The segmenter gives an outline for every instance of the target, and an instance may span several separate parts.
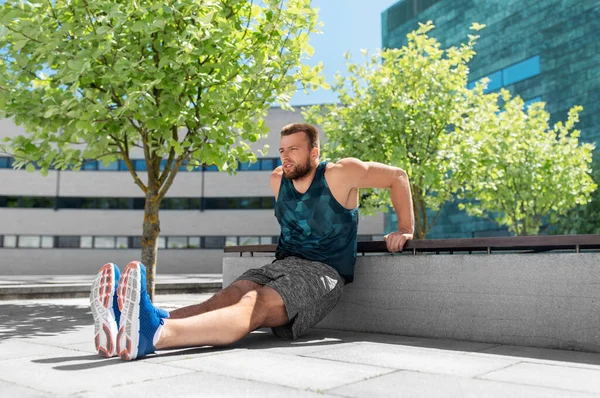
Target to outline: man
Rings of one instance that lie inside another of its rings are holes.
[[[412,239],[414,221],[410,188],[407,174],[399,168],[347,158],[334,163],[319,162],[319,138],[317,129],[309,124],[295,123],[282,128],[279,152],[282,163],[271,175],[270,184],[276,198],[275,213],[281,228],[275,261],[261,268],[247,271],[229,286],[203,303],[179,309],[169,313],[153,306],[146,291],[145,267],[139,262],[129,263],[121,276],[116,265],[110,263],[102,267],[93,285],[90,300],[95,322],[95,343],[99,354],[108,357],[117,355],[126,360],[141,358],[159,349],[208,345],[215,346],[231,344],[259,327],[270,327],[277,337],[295,339],[326,316],[336,305],[346,283],[352,283],[357,246],[359,188],[389,188],[393,205],[398,217],[398,231],[384,237],[389,252],[401,251],[407,240]]]

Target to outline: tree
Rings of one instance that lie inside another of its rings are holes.
[[[145,194],[141,259],[148,267],[148,290],[153,294],[157,255],[157,239],[160,231],[159,206],[181,167],[191,168],[204,164],[215,164],[222,170],[234,171],[238,162],[256,159],[247,142],[256,142],[266,131],[263,118],[269,106],[276,101],[286,108],[299,82],[304,88],[315,88],[322,83],[321,66],[311,67],[302,64],[302,58],[312,55],[307,36],[317,29],[317,10],[310,8],[310,0],[264,0],[258,5],[246,0],[212,0],[199,2],[195,0],[149,0],[142,2],[115,0],[31,0],[24,2],[11,0],[1,5],[0,111],[26,129],[27,134],[8,141],[4,150],[16,156],[16,165],[34,171],[34,161],[45,174],[49,168],[78,170],[87,159],[99,159],[106,162],[123,159],[135,182]],[[147,168],[147,178],[137,173],[129,157],[133,147],[142,147]]]
[[[470,108],[467,85],[469,71],[467,63],[475,54],[473,47],[479,36],[469,35],[468,43],[442,50],[437,39],[427,36],[435,26],[429,21],[407,36],[409,42],[400,49],[389,49],[379,52],[367,59],[364,65],[348,64],[349,77],[337,76],[333,89],[339,96],[339,103],[306,109],[304,115],[308,121],[320,125],[326,133],[327,142],[324,146],[324,154],[332,158],[348,156],[395,165],[404,169],[410,177],[415,217],[415,238],[423,239],[436,221],[444,203],[453,199],[454,194],[471,179],[469,165],[471,160],[456,156],[467,135],[476,133],[478,127],[471,123],[468,129],[456,129]],[[379,210],[387,211],[388,191],[382,190],[363,195],[361,207],[368,212]],[[431,221],[428,217],[427,208],[437,212]],[[482,29],[485,25],[473,24],[472,30]]]
[[[506,226],[517,235],[537,234],[545,216],[551,222],[576,206],[588,203],[596,185],[591,177],[592,144],[579,144],[580,132],[574,128],[582,107],[577,105],[570,109],[567,121],[556,123],[551,129],[548,124],[549,115],[543,102],[537,102],[526,108],[519,97],[512,98],[508,90],[502,89],[500,94],[493,94],[496,100],[499,96],[504,104],[500,112],[498,106],[478,107],[473,111],[481,130],[478,137],[473,137],[465,148],[481,154],[480,161],[473,165],[473,180],[458,197],[469,200],[458,205],[472,215],[492,217],[500,225]],[[487,104],[497,104],[497,100],[487,102]]]
[[[600,234],[600,190],[596,189],[592,195],[590,203],[572,208],[565,215],[559,216],[555,223],[548,228],[548,232],[552,234]],[[597,157],[592,164],[592,177],[596,185],[600,184],[600,161]]]

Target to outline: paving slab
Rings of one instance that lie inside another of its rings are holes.
[[[140,391],[143,391],[144,398],[159,397],[207,397],[216,398],[225,397],[248,398],[278,398],[282,397],[291,398],[338,398],[339,396],[305,390],[300,390],[279,385],[235,378],[200,372],[195,372],[189,374],[163,379],[123,385],[112,388],[103,393],[102,397],[134,397],[141,396]],[[78,395],[78,397],[94,397],[98,394],[89,392]]]
[[[15,397],[59,396],[66,397],[127,396],[131,398],[161,396],[254,397],[311,397],[315,396],[338,397],[455,397],[600,397],[600,354],[496,345],[448,340],[319,329],[312,329],[295,341],[282,340],[273,336],[269,329],[260,329],[238,342],[226,347],[202,347],[163,351],[139,361],[124,362],[117,358],[107,359],[98,357],[94,349],[92,319],[86,298],[75,299],[20,300],[0,302],[0,396]],[[156,297],[156,304],[169,310],[206,300],[212,294],[190,295],[160,295]]]
[[[24,340],[17,340],[11,341],[5,340],[0,343],[0,362],[16,359],[32,358],[54,356],[60,355],[64,351],[59,348],[42,344],[38,344]]]
[[[397,369],[418,371],[427,373],[444,374],[466,377],[472,377],[509,366],[521,361],[517,359],[505,359],[501,357],[481,357],[467,356],[462,353],[453,352],[437,349],[393,345],[391,344],[369,343],[357,343],[317,353],[306,354],[310,357],[378,366]]]
[[[506,345],[501,345],[486,349],[476,353],[470,353],[467,355],[500,355],[505,357],[526,358],[528,362],[552,364],[556,362],[568,362],[570,366],[579,367],[590,367],[596,369],[600,366],[600,356],[596,353],[541,348],[537,347],[529,347]]]
[[[597,395],[524,385],[480,380],[462,377],[406,371],[399,371],[391,374],[326,391],[326,393],[337,394],[347,397],[366,398],[376,397],[387,398],[407,397],[416,398],[504,398],[508,397],[513,398],[589,398]]]
[[[0,374],[2,379],[7,379],[6,375],[11,375],[8,381],[21,386],[33,386],[37,389],[50,393],[58,392],[65,395],[88,391],[102,391],[111,387],[129,383],[153,380],[192,372],[186,369],[156,365],[150,363],[138,362],[134,366],[117,358],[108,359],[97,356],[64,349],[61,353],[40,359],[15,359],[7,361],[0,361]]]
[[[568,391],[573,391],[586,392],[600,394],[600,366],[595,370],[578,368],[562,365],[562,366],[531,363],[520,363],[509,367],[489,373],[480,377],[481,379],[501,381],[538,386],[545,386]]]
[[[250,380],[292,387],[299,389],[324,390],[389,373],[394,370],[388,368],[343,362],[264,352],[243,350],[239,351],[169,362],[164,365]]]
[[[8,382],[0,380],[0,391],[2,392],[2,396],[7,397],[42,397],[57,396],[44,391],[37,390],[33,388],[21,386]]]

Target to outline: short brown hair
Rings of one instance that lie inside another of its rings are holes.
[[[309,144],[309,148],[319,148],[319,133],[316,127],[312,125],[305,123],[293,123],[283,127],[280,133],[282,137],[294,134],[300,132],[304,132],[308,138]]]

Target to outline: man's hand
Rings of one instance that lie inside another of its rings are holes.
[[[413,239],[413,235],[412,234],[397,232],[393,232],[384,236],[383,239],[386,243],[387,249],[391,252],[398,252],[403,250],[403,248],[407,241]]]

